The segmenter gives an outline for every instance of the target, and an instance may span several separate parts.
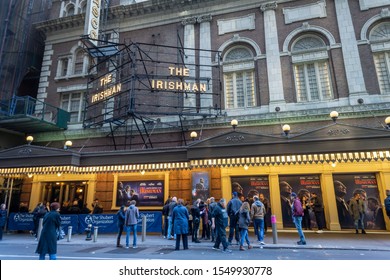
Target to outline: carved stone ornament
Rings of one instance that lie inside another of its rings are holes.
[[[28,148],[24,148],[22,149],[17,153],[22,155],[31,154],[32,153],[32,149]]]
[[[196,24],[195,23],[197,22],[197,18],[195,17],[188,17],[190,18],[186,18],[182,20],[182,25]]]
[[[204,15],[197,17],[197,22],[200,23],[205,22],[209,22],[213,19],[212,18],[211,14],[207,14],[209,15]]]
[[[331,129],[326,133],[330,136],[340,136],[347,135],[350,131],[351,130],[345,129]]]
[[[276,2],[271,2],[263,4],[260,6],[260,10],[263,12],[267,11],[268,10],[275,10],[277,7],[277,2],[275,1]]]
[[[245,137],[242,135],[235,135],[231,136],[227,136],[225,140],[227,142],[235,143],[244,141]]]

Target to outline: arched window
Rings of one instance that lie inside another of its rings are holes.
[[[81,11],[79,12],[84,13],[86,12],[87,5],[87,2],[88,1],[84,0],[79,2],[81,3],[79,4],[80,8]]]
[[[248,48],[241,46],[230,49],[225,55],[223,65],[224,80],[225,100],[225,108],[228,109],[253,107],[256,106],[255,91],[254,59],[252,52]]]
[[[80,49],[76,51],[74,55],[74,73],[75,75],[79,75],[84,73],[84,50],[82,49]]]
[[[66,6],[65,10],[66,12],[65,16],[71,16],[75,14],[75,8],[73,4],[71,3],[70,3]]]
[[[376,69],[376,72],[380,88],[381,94],[390,94],[390,51],[388,47],[387,47],[390,43],[390,22],[383,22],[375,27],[371,30],[369,38],[371,46],[373,53],[373,57]]]
[[[330,73],[327,50],[325,42],[320,38],[316,36],[303,36],[293,43],[291,52],[293,64],[296,92],[298,102],[307,102],[314,101],[329,100],[333,98]]]

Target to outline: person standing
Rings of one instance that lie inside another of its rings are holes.
[[[214,214],[212,214],[217,204],[214,197],[210,197],[209,210],[209,216],[210,226],[212,222],[212,215]],[[211,233],[211,238],[212,238],[211,242],[215,242],[215,238],[216,234],[215,233],[215,229],[211,229],[210,227]]]
[[[172,197],[172,200],[169,205],[168,218],[168,228],[167,239],[172,240],[176,237],[174,236],[176,235],[172,236],[172,232],[173,226],[172,219],[173,209],[176,207],[177,203],[177,197]]]
[[[254,202],[251,206],[251,218],[253,222],[254,230],[256,236],[260,245],[265,245],[264,240],[264,221],[266,213],[265,207],[263,203],[260,201],[258,196],[254,196],[253,198]]]
[[[36,253],[39,254],[39,260],[45,260],[46,254],[49,254],[49,260],[56,260],[57,248],[57,231],[59,231],[61,226],[61,220],[59,210],[60,212],[60,204],[56,202],[52,202],[50,206],[52,210],[44,216],[43,221],[43,226],[38,243],[36,250]]]
[[[41,202],[39,202],[33,211],[33,216],[34,230],[30,231],[31,235],[32,235],[37,238],[38,229],[39,225],[39,220],[45,216],[46,212],[44,204]]]
[[[100,201],[96,198],[93,204],[92,203],[93,211],[92,209],[92,214],[99,214],[103,213],[103,208],[99,202]]]
[[[386,190],[386,194],[387,196],[384,200],[385,212],[386,210],[386,214],[390,219],[390,190]]]
[[[117,219],[118,231],[117,242],[116,247],[122,247],[122,245],[120,245],[120,241],[123,231],[125,223],[125,213],[126,215],[125,207],[123,204],[118,211],[117,214]]]
[[[239,250],[241,251],[245,251],[244,246],[244,242],[245,240],[248,246],[248,249],[252,249],[252,247],[249,240],[248,233],[248,228],[251,220],[250,217],[250,209],[249,202],[244,201],[240,209],[239,213],[238,226],[239,226],[241,239],[240,240],[240,246]]]
[[[293,221],[298,232],[298,233],[300,240],[296,243],[299,245],[306,245],[306,242],[304,234],[302,228],[302,218],[304,214],[303,211],[302,204],[300,198],[298,198],[296,193],[292,191],[291,195],[292,203],[292,215]]]
[[[226,239],[226,228],[228,224],[228,215],[226,209],[226,200],[222,197],[219,202],[217,204],[213,212],[212,217],[212,229],[215,229],[216,234],[216,238],[215,243],[213,247],[214,250],[219,250],[220,245],[222,242],[223,248],[223,252],[227,253],[231,253],[232,251],[228,248],[229,244]]]
[[[194,203],[192,207],[191,208],[191,213],[193,221],[192,240],[192,242],[196,243],[200,243],[199,239],[198,238],[198,234],[200,223],[200,218],[201,218],[199,206],[201,200],[198,198]]]
[[[324,211],[323,202],[321,198],[319,197],[318,196],[316,192],[312,192],[311,195],[311,206],[314,212],[318,229],[316,232],[317,233],[323,233],[324,221]]]
[[[187,210],[183,205],[184,203],[183,199],[178,199],[178,204],[173,210],[172,218],[174,226],[174,232],[176,236],[176,243],[175,250],[179,250],[180,246],[180,239],[182,238],[183,245],[183,249],[186,250],[188,249],[188,226],[189,214]]]
[[[271,215],[271,211],[270,204],[268,200],[264,195],[265,194],[261,193],[259,195],[259,200],[263,203],[265,210],[266,213],[264,219],[264,234],[268,233],[267,232],[268,224],[270,220]]]
[[[230,245],[231,243],[234,235],[237,244],[239,244],[239,239],[240,241],[238,222],[239,211],[242,204],[241,200],[238,197],[238,193],[233,191],[232,195],[233,195],[232,199],[228,202],[227,208],[227,212],[229,216],[229,234],[228,241]]]
[[[139,211],[137,207],[134,205],[136,205],[136,201],[132,200],[131,202],[130,200],[130,205],[127,210],[125,215],[126,235],[126,246],[127,250],[129,247],[129,243],[130,233],[132,230],[133,234],[133,248],[137,248],[137,226],[139,215]]]
[[[6,206],[4,203],[0,205],[0,240],[2,240],[3,235],[3,231],[6,223],[7,217],[7,213]]]
[[[363,201],[361,198],[359,193],[355,193],[353,197],[350,201],[349,203],[349,207],[350,215],[353,217],[355,229],[355,233],[358,234],[359,224],[361,225],[362,233],[362,234],[366,234],[364,226],[364,221],[363,221],[365,210],[365,206]]]
[[[163,226],[163,234],[164,238],[167,238],[168,236],[168,225],[169,209],[169,205],[171,201],[171,198],[168,198],[165,203],[162,210],[163,220],[164,221]]]

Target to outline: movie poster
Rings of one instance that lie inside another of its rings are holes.
[[[202,201],[207,202],[205,201],[209,198],[210,192],[209,177],[209,173],[207,172],[192,172],[192,197],[193,201],[197,200],[199,197]]]
[[[164,180],[144,180],[142,181],[119,181],[117,187],[116,206],[127,205],[127,201],[136,200],[136,206],[163,206],[164,202]]]
[[[302,223],[302,229],[312,229],[317,227],[316,219],[314,213],[313,209],[310,208],[311,193],[314,192],[316,193],[318,197],[322,199],[322,195],[320,179],[318,175],[287,175],[285,176],[279,176],[279,181],[281,200],[282,215],[283,223],[283,227],[295,227],[292,218],[292,208],[291,193],[294,192],[300,197],[303,196],[305,197],[302,203],[306,203],[309,215],[303,218]],[[323,224],[326,225],[325,217],[322,215]]]
[[[244,177],[231,177],[232,192],[237,192],[239,197],[243,201],[248,201],[252,204],[254,195],[258,196],[265,206],[267,210],[266,212],[265,223],[267,227],[271,227],[271,209],[270,198],[269,183],[268,176],[248,176]]]
[[[355,228],[353,219],[349,211],[349,202],[355,193],[359,193],[364,202],[365,210],[363,221],[366,229],[370,229],[385,230],[385,224],[382,206],[380,202],[378,187],[375,174],[371,173],[372,174],[339,174],[333,175],[335,195],[338,214],[340,225],[342,229],[351,229]]]

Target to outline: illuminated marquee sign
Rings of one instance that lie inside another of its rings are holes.
[[[205,93],[207,90],[207,84],[203,83],[189,82],[178,80],[174,81],[170,80],[156,80],[152,79],[151,82],[151,90],[166,90],[194,92],[198,92]],[[122,84],[120,83],[115,84],[111,85],[113,80],[113,75],[109,74],[100,79],[99,80],[99,87],[104,87],[104,89],[92,95],[91,99],[91,103],[102,101],[122,91]],[[171,76],[180,77],[190,77],[190,70],[187,68],[182,68],[168,67],[169,73]]]
[[[88,1],[86,14],[85,29],[85,35],[87,35],[92,39],[94,39],[90,42],[96,45],[97,43],[98,36],[99,30],[100,8],[100,1],[102,0],[90,0],[92,1]]]
[[[181,81],[158,80],[153,80],[152,79],[151,84],[152,89],[157,90],[172,90],[183,91],[202,92],[206,92],[207,90],[207,85],[203,83],[196,83]],[[190,70],[187,68],[182,68],[168,67],[169,73],[171,76],[182,77],[189,77],[190,75]]]
[[[107,98],[120,92],[122,88],[122,84],[118,83],[111,86],[93,95],[92,96],[91,102],[93,103],[107,99]],[[108,86],[112,81],[112,74],[109,74],[99,80],[99,86],[101,87]]]

